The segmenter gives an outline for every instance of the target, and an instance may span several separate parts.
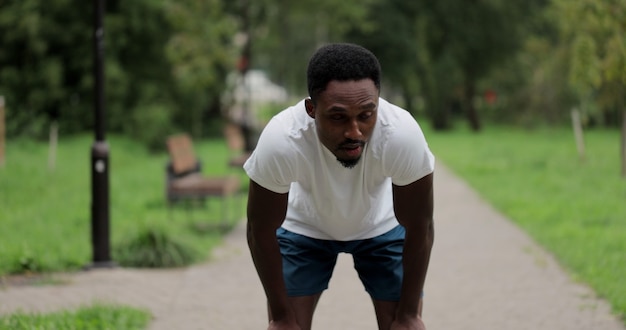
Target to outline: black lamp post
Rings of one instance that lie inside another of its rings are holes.
[[[91,233],[93,254],[92,267],[110,267],[114,265],[110,258],[109,225],[109,147],[105,140],[105,133],[106,129],[105,122],[104,77],[104,35],[103,20],[105,0],[94,0],[94,49],[94,96],[95,118],[95,140],[92,146],[91,155],[92,194],[91,215]]]
[[[255,146],[252,140],[252,130],[250,117],[252,116],[250,108],[251,96],[250,84],[245,80],[249,79],[247,74],[250,66],[252,52],[251,49],[251,40],[252,36],[251,32],[251,2],[248,0],[241,0],[241,13],[243,26],[243,30],[246,36],[238,66],[241,77],[241,83],[244,91],[243,108],[243,120],[240,127],[244,138],[244,148],[246,152],[252,152]]]

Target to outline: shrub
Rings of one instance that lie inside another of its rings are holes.
[[[181,267],[192,264],[199,259],[199,254],[191,247],[173,239],[170,234],[161,229],[155,228],[148,228],[134,237],[116,247],[114,253],[115,259],[120,265],[130,267],[155,268]]]
[[[167,105],[155,104],[151,104],[138,107],[132,116],[130,130],[129,134],[144,145],[151,151],[163,151],[165,138],[175,130],[171,123],[170,111]]]

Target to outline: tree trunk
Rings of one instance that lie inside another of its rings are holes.
[[[408,111],[414,116],[418,116],[418,109],[415,109],[414,98],[414,97],[413,93],[409,93],[410,89],[406,81],[402,83],[401,89],[402,93],[401,97],[404,102],[404,108]]]
[[[437,131],[443,131],[447,130],[451,128],[450,112],[451,104],[450,100],[446,98],[436,99],[431,98],[427,104],[429,109],[428,113],[431,120],[433,129]]]
[[[0,95],[0,167],[3,167],[5,163],[5,144],[6,138],[5,122],[4,97]]]
[[[475,84],[472,80],[466,84],[464,99],[465,107],[464,107],[467,113],[467,118],[471,127],[472,131],[477,132],[481,131],[481,124],[479,116],[474,104],[475,90]]]
[[[622,117],[621,138],[621,173],[622,177],[626,178],[626,109],[622,109]]]

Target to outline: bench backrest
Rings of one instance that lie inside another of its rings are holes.
[[[241,153],[245,147],[245,143],[243,134],[240,127],[235,124],[229,123],[224,126],[224,136],[225,136],[229,151],[236,153]]]
[[[169,155],[170,155],[173,172],[178,175],[194,171],[197,169],[198,160],[193,149],[193,144],[191,138],[188,134],[183,133],[174,135],[168,137],[166,142]]]

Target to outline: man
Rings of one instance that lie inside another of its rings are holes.
[[[421,316],[421,297],[434,237],[433,224],[433,180],[434,158],[416,121],[408,112],[380,98],[380,66],[376,57],[365,48],[352,44],[330,44],[319,49],[310,60],[307,71],[309,97],[275,116],[263,130],[255,150],[244,166],[250,180],[247,232],[250,251],[268,300],[269,329],[310,329],[315,308],[322,293],[327,287],[339,252],[352,254],[359,277],[373,301],[379,329],[425,329]]]

